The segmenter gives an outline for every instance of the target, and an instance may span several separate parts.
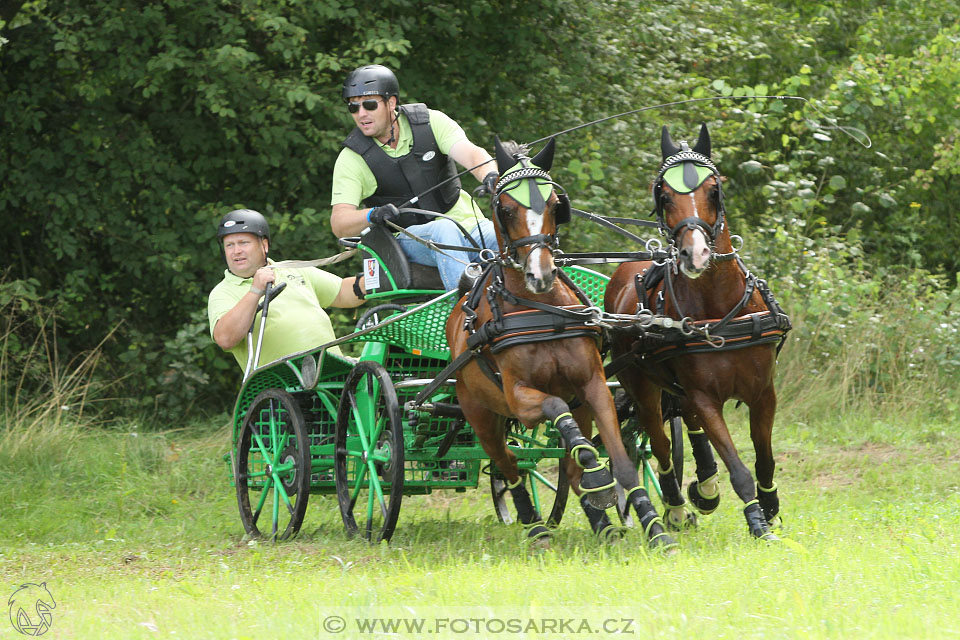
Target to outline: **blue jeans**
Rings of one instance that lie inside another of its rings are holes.
[[[402,249],[410,261],[424,265],[437,267],[446,290],[456,289],[465,267],[460,261],[475,262],[479,259],[479,252],[471,252],[443,250],[449,256],[431,249],[419,243],[403,234],[399,234],[397,239]],[[451,220],[437,219],[425,224],[409,226],[407,230],[425,240],[429,240],[438,244],[469,247],[473,246],[463,235],[461,231]],[[469,234],[481,247],[498,251],[498,245],[493,223],[489,220],[483,219]]]

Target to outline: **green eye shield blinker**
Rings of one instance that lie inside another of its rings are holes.
[[[682,163],[667,170],[663,176],[663,181],[678,193],[689,193],[697,188],[713,173],[710,168],[687,161]]]
[[[503,191],[510,194],[521,206],[538,212],[542,212],[553,190],[552,184],[540,182],[534,178],[526,178],[506,187]],[[524,168],[522,163],[518,163],[505,172],[504,176]]]

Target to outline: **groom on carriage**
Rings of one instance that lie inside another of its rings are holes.
[[[362,279],[355,277],[343,278],[316,268],[274,268],[273,261],[267,257],[270,246],[270,231],[266,219],[258,212],[248,209],[238,209],[225,214],[218,225],[217,239],[221,246],[226,265],[223,280],[210,292],[208,300],[208,315],[211,337],[223,349],[231,353],[243,368],[248,360],[248,346],[244,340],[255,320],[261,318],[258,307],[269,285],[289,284],[291,290],[278,298],[269,309],[274,312],[265,330],[261,356],[261,362],[268,362],[335,340],[333,329],[324,307],[354,308],[363,303]]]

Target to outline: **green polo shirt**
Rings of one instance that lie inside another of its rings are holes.
[[[335,339],[335,335],[329,317],[323,309],[334,301],[340,290],[342,278],[316,268],[276,268],[276,283],[287,282],[286,288],[270,302],[259,366],[292,354],[312,349]],[[208,314],[211,338],[217,321],[233,308],[250,289],[253,278],[242,279],[225,269],[223,280],[211,291],[208,300]],[[242,370],[247,365],[247,345],[245,339],[228,351],[235,357]],[[262,316],[259,312],[255,318],[254,339],[258,336]],[[330,352],[343,356],[338,347],[332,347]]]
[[[377,183],[373,173],[361,156],[351,149],[343,148],[336,161],[333,174],[331,205],[340,204],[349,204],[360,208],[362,200],[374,194],[377,188]],[[462,128],[450,117],[440,111],[429,109],[430,125],[440,151],[445,155],[449,155],[449,150],[458,142],[467,138]],[[472,230],[484,216],[467,192],[461,189],[459,199],[446,214],[461,224],[468,230]],[[380,144],[381,149],[389,156],[396,158],[410,153],[413,147],[413,134],[407,117],[401,113],[398,119],[400,133],[396,149]],[[491,162],[491,171],[495,168]]]

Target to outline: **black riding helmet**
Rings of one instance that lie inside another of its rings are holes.
[[[219,224],[217,234],[218,241],[228,235],[238,233],[251,233],[269,240],[270,236],[269,227],[267,222],[263,215],[256,211],[248,209],[234,210],[224,215]]]
[[[351,72],[344,81],[342,95],[343,99],[347,101],[352,97],[375,95],[383,96],[385,101],[392,97],[399,97],[399,85],[396,77],[392,71],[383,65],[374,64],[360,67]]]

